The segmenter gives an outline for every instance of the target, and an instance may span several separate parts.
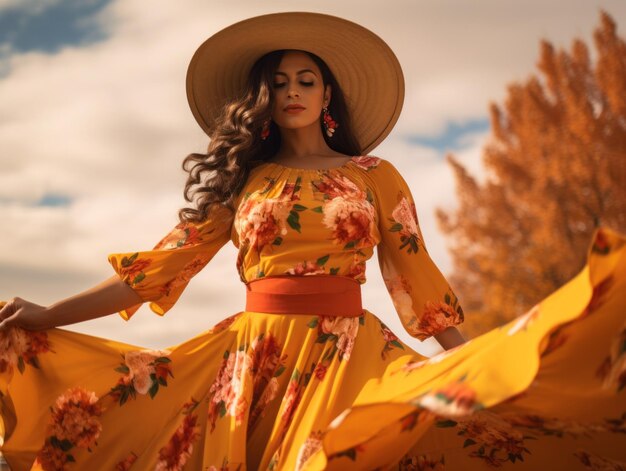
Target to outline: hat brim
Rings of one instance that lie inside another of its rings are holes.
[[[226,27],[209,38],[195,51],[188,68],[186,81],[188,101],[195,119],[206,133],[212,135],[215,120],[226,103],[239,95],[245,86],[248,76],[255,61],[268,52],[281,49],[298,49],[314,53],[326,62],[344,92],[354,131],[363,153],[367,154],[387,136],[399,118],[404,99],[404,78],[399,61],[389,46],[378,36],[369,30],[353,22],[330,15],[308,12],[286,12],[253,17]]]

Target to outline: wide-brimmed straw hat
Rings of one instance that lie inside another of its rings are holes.
[[[186,83],[188,101],[195,118],[205,132],[211,136],[216,119],[226,102],[239,96],[243,90],[253,64],[266,53],[280,49],[296,49],[312,52],[324,60],[333,73],[344,93],[351,118],[354,132],[365,155],[372,150],[389,134],[400,114],[404,98],[404,77],[398,60],[389,46],[378,36],[371,31],[353,22],[330,15],[308,12],[284,12],[253,17],[226,27],[209,38],[195,51],[188,68]]]

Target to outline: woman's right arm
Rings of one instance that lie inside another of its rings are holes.
[[[64,325],[72,324],[112,314],[129,307],[143,303],[140,296],[116,274],[97,285],[83,292],[55,303],[47,307],[41,306],[16,297],[7,302],[0,310],[0,332],[11,326],[15,326],[30,330],[43,330]]]

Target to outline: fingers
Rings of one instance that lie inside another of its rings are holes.
[[[0,309],[0,333],[10,327],[13,322],[15,315],[19,308],[19,302],[22,300],[19,298],[14,298],[6,303],[2,302],[2,306]]]
[[[13,322],[14,316],[4,319],[1,323],[0,321],[0,333],[2,333],[9,329],[11,326]]]

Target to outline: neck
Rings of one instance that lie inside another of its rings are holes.
[[[276,155],[276,159],[288,158],[293,160],[304,159],[308,156],[313,155],[332,155],[334,152],[327,144],[323,137],[318,123],[311,123],[313,124],[304,128],[288,129],[281,129],[281,146]]]

